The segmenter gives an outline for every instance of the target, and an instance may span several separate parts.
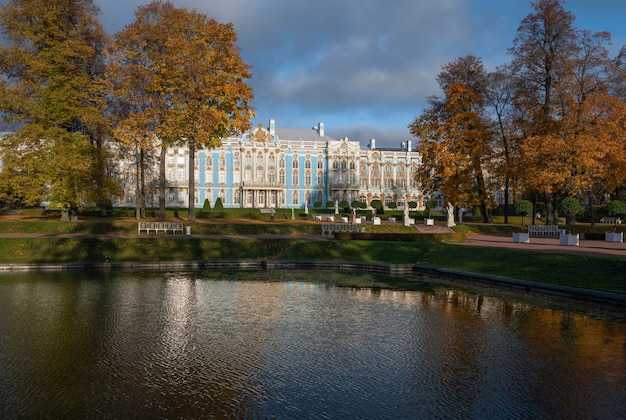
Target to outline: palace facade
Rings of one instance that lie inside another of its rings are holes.
[[[361,148],[360,143],[346,138],[337,140],[327,136],[322,122],[311,129],[277,128],[274,120],[270,120],[268,128],[260,125],[238,136],[222,139],[220,148],[198,150],[195,160],[195,207],[201,208],[207,199],[213,208],[218,196],[225,208],[311,208],[317,205],[324,207],[330,202],[346,200],[350,205],[355,199],[368,205],[374,200],[379,200],[387,205],[392,202],[401,210],[408,202],[415,201],[419,209],[423,209],[425,202],[431,198],[420,191],[414,179],[420,160],[420,155],[412,149],[410,140],[402,144],[399,148],[376,148],[375,140],[371,139],[367,148]],[[185,148],[172,148],[167,151],[166,164],[167,183],[166,202],[167,207],[188,207],[189,151]],[[120,163],[118,175],[123,188],[123,195],[114,202],[114,206],[135,206],[134,167]],[[158,163],[148,178],[147,206],[158,206]],[[441,208],[443,204],[441,197],[432,197]]]

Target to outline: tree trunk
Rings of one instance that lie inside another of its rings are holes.
[[[160,153],[159,172],[159,220],[166,220],[166,182],[165,171],[166,151],[166,146],[162,144]]]
[[[195,154],[196,148],[195,141],[190,138],[188,147],[189,149],[189,173],[188,196],[188,220],[192,221],[196,220],[195,215],[195,176]]]
[[[482,200],[480,206],[482,215],[483,223],[490,223],[490,221],[488,209],[486,203],[483,201]]]
[[[505,181],[504,196],[504,224],[508,224],[509,223],[509,219],[508,215],[509,211],[509,183],[508,176]]]
[[[554,205],[555,195],[551,193],[544,193],[544,200],[546,208],[546,224],[551,225],[558,224],[558,221],[556,213],[556,209]]]
[[[595,224],[595,216],[594,203],[593,196],[591,192],[588,192],[589,212],[590,213],[591,225],[594,226]]]

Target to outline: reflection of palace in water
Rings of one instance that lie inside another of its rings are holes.
[[[419,189],[414,177],[421,159],[411,145],[411,141],[404,142],[397,148],[377,148],[373,138],[366,149],[362,149],[358,141],[351,141],[346,138],[337,140],[326,135],[323,122],[310,129],[278,128],[273,120],[269,120],[269,127],[258,126],[240,135],[222,139],[220,148],[199,150],[195,159],[195,207],[202,207],[206,199],[212,206],[219,197],[225,207],[234,208],[311,208],[317,203],[324,208],[328,202],[345,201],[350,205],[355,200],[368,204],[375,199],[387,204],[394,202],[400,210],[409,202],[417,202],[417,209],[422,209],[428,199]],[[188,206],[189,155],[187,148],[169,148],[166,159],[167,207]],[[135,198],[134,187],[134,168],[122,163],[118,171],[124,194],[114,205],[133,206]],[[158,204],[157,161],[152,171],[152,190],[148,192],[148,206]],[[439,208],[443,203],[439,197],[434,197]]]

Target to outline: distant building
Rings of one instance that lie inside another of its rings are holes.
[[[398,148],[376,148],[373,138],[367,148],[362,149],[358,141],[350,141],[346,138],[337,140],[325,135],[323,122],[310,129],[277,128],[274,120],[269,120],[269,127],[257,126],[239,136],[222,139],[221,148],[198,150],[195,162],[195,207],[201,208],[207,199],[212,207],[219,196],[225,208],[294,208],[313,207],[317,203],[323,207],[329,202],[346,200],[350,205],[355,199],[368,205],[378,199],[386,205],[393,201],[399,209],[414,200],[421,210],[428,199],[419,189],[414,179],[421,156],[411,148],[411,142],[407,141]],[[168,149],[166,160],[166,207],[188,207],[188,190],[189,156],[186,147]],[[135,206],[134,168],[120,163],[118,173],[124,194],[114,202],[114,206]],[[156,162],[148,191],[147,206],[158,206],[158,165]],[[438,208],[444,206],[441,198],[434,197]]]

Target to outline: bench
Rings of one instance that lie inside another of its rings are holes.
[[[332,236],[334,232],[358,232],[358,226],[355,224],[323,224],[322,227],[322,235],[327,236]]]
[[[183,224],[178,222],[138,222],[138,234],[141,234],[144,230],[148,235],[152,230],[156,234],[162,231],[165,235],[169,232],[175,234],[178,232],[183,233]]]
[[[600,219],[600,223],[605,224],[621,224],[621,219],[618,217],[603,217]]]
[[[560,230],[558,225],[528,225],[528,231],[529,235],[534,236],[559,236],[565,232],[564,228]]]

